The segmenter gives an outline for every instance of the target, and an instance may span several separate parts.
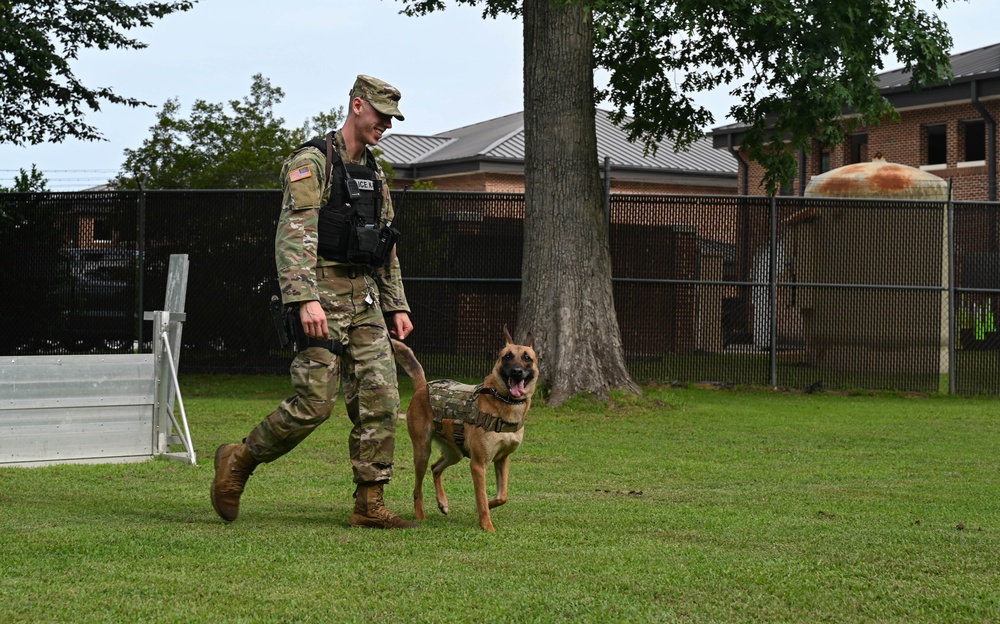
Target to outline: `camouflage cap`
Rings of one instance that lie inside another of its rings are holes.
[[[351,97],[359,97],[367,101],[378,111],[386,115],[390,115],[401,121],[405,119],[398,107],[398,103],[401,98],[400,91],[388,83],[373,77],[365,75],[358,75],[350,94]]]

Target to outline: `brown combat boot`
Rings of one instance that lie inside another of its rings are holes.
[[[383,485],[379,483],[363,483],[358,485],[355,495],[355,506],[349,520],[349,524],[354,527],[390,529],[398,529],[419,528],[418,524],[404,520],[386,507],[383,501]]]
[[[216,475],[211,488],[211,499],[213,507],[220,517],[227,522],[232,522],[238,517],[240,498],[249,477],[259,462],[253,458],[246,444],[225,444],[218,447],[215,456]]]

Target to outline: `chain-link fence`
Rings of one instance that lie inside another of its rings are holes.
[[[995,325],[1000,286],[996,203],[790,198],[611,195],[608,213],[616,308],[628,366],[638,382],[705,381],[804,388],[863,389],[1000,394],[1000,344]],[[91,193],[0,194],[0,280],[9,298],[0,311],[0,354],[109,353],[149,350],[149,327],[142,324],[142,311],[161,308],[169,254],[188,253],[190,264],[181,368],[183,372],[285,372],[292,354],[279,348],[266,304],[277,290],[272,242],[280,197],[276,191],[124,191]],[[502,325],[517,326],[525,204],[522,194],[411,191],[396,199],[403,238],[398,249],[416,331],[408,339],[431,376],[477,377],[485,374],[499,345]]]

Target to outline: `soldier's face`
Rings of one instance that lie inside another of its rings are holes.
[[[360,135],[367,145],[376,145],[382,137],[383,133],[392,127],[392,116],[383,114],[377,110],[368,102],[362,99],[358,98],[361,103],[361,109],[358,114],[358,119]]]

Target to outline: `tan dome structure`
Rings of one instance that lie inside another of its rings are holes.
[[[801,312],[807,360],[813,366],[874,373],[939,374],[948,373],[947,292],[926,287],[948,287],[947,228],[947,204],[949,189],[947,181],[922,170],[878,159],[871,162],[848,165],[814,177],[805,190],[804,209],[787,219],[788,249],[793,282],[818,285],[798,288],[793,304]],[[840,201],[836,198],[867,198],[898,201],[867,204]],[[914,200],[932,200],[940,203],[914,203]]]
[[[948,185],[947,181],[932,174],[909,166],[888,162],[879,156],[870,162],[847,165],[813,177],[807,186],[804,193],[806,197],[832,197],[928,200],[948,201]]]

